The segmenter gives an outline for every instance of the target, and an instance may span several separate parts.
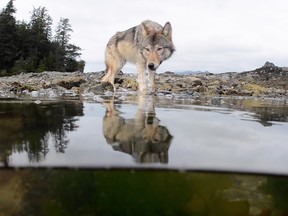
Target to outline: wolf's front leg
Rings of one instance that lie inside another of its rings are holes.
[[[137,70],[138,74],[137,76],[138,90],[141,92],[146,92],[147,87],[146,86],[146,78],[145,69],[145,65],[141,64],[137,64]]]
[[[149,93],[151,94],[155,92],[155,75],[156,71],[154,70],[148,70],[149,76]]]

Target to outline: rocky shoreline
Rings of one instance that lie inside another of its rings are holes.
[[[156,75],[156,95],[171,97],[178,95],[194,97],[203,96],[242,96],[253,97],[282,98],[288,98],[288,68],[284,67],[278,67],[267,61],[265,65],[254,70],[240,73],[232,72],[216,74],[208,73],[203,73],[187,75],[182,75],[171,72],[167,72]],[[83,73],[77,72],[70,73],[54,72],[43,72],[41,73],[20,73],[22,74],[6,77],[0,77],[0,98],[24,96],[30,96],[34,98],[39,98],[43,97],[54,98],[61,96],[71,97],[88,96],[92,97],[96,95],[111,94],[111,86],[101,84],[100,80],[104,72]],[[127,92],[136,94],[137,90],[136,74],[129,74],[121,73],[116,77],[115,82],[119,93]]]

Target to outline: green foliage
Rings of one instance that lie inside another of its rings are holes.
[[[34,8],[29,22],[17,22],[14,16],[16,10],[13,5],[13,0],[10,0],[6,7],[0,13],[0,76],[9,75],[25,72],[60,71],[70,72],[79,70],[83,71],[85,64],[84,60],[79,60],[81,53],[81,48],[75,45],[70,43],[72,28],[68,18],[61,18],[55,31],[56,35],[52,37],[52,23],[53,21],[45,7]]]
[[[59,46],[66,47],[69,43],[69,41],[71,37],[71,34],[69,33],[73,32],[73,31],[69,22],[69,19],[65,18],[60,18],[60,20],[57,27],[55,32],[56,32],[55,40],[61,45]]]
[[[0,68],[1,74],[2,74],[6,75],[13,66],[14,62],[17,58],[17,48],[15,45],[18,38],[17,37],[17,32],[16,21],[14,15],[16,11],[16,10],[13,5],[13,0],[10,0],[6,7],[3,10],[0,14],[0,48],[1,52],[0,53]]]
[[[84,72],[85,64],[86,64],[84,60],[80,60],[78,63],[78,69],[80,72]]]

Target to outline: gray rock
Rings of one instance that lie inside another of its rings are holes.
[[[247,96],[284,97],[288,97],[288,70],[284,67],[278,67],[270,62],[266,62],[263,66],[252,71],[248,71],[240,73],[233,72],[217,74],[203,73],[192,75],[182,75],[168,71],[164,73],[156,75],[156,95],[160,96],[175,97],[179,96],[183,97],[218,96]],[[50,72],[36,73],[23,73],[8,77],[0,77],[0,97],[10,97],[22,94],[37,98],[42,97],[54,98],[63,96],[76,97],[80,95],[84,98],[92,98],[96,95],[111,95],[113,91],[113,87],[108,83],[101,83],[101,78],[105,72],[101,71],[92,73],[80,73],[76,72],[72,73]],[[115,84],[117,88],[117,93],[124,95],[130,94],[131,95],[136,94],[137,90],[136,74],[118,74],[115,80]]]

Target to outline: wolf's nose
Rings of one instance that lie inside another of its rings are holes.
[[[148,67],[150,70],[154,70],[154,63],[150,63],[149,62]]]

